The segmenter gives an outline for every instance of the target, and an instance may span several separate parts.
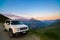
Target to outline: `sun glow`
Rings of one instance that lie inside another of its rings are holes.
[[[37,16],[39,17],[33,16],[22,16],[29,19],[31,18],[34,18],[38,20],[51,20],[60,19],[60,15],[53,15],[51,16],[42,16],[44,17]]]
[[[35,17],[35,19],[42,20],[51,20],[60,19],[60,16],[56,15],[52,16],[48,16],[44,17]]]

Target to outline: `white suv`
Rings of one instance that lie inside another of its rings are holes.
[[[18,20],[6,20],[3,27],[5,31],[6,30],[9,32],[9,36],[12,37],[16,34],[20,33],[24,33],[24,34],[28,33],[29,27]]]

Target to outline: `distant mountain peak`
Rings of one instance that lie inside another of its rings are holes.
[[[37,20],[33,18],[32,18],[29,20]]]

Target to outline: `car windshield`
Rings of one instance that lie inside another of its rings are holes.
[[[15,25],[24,24],[22,22],[18,21],[11,21],[12,26],[13,25]]]

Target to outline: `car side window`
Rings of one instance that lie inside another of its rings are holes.
[[[7,23],[10,24],[10,21],[6,21],[6,25]]]

